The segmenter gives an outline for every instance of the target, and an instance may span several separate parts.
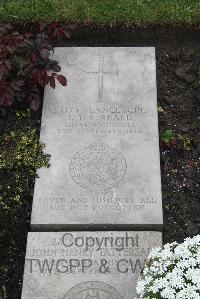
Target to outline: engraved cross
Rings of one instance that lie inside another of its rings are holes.
[[[98,70],[96,71],[84,71],[85,73],[92,74],[98,74],[98,101],[101,102],[103,101],[104,85],[104,75],[114,75],[119,76],[119,71],[117,67],[116,66],[115,70],[113,66],[113,70],[109,71],[104,70],[104,57],[99,57],[98,66]]]

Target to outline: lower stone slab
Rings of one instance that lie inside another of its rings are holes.
[[[23,282],[22,299],[132,299],[136,294],[136,285],[138,277],[144,265],[146,259],[151,249],[162,245],[162,235],[160,232],[122,231],[102,231],[100,232],[32,232],[28,234],[27,249]]]

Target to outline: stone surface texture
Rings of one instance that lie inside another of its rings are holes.
[[[68,87],[58,85],[55,90],[47,86],[45,91],[42,120],[41,140],[46,146],[45,151],[51,155],[50,168],[41,168],[38,173],[40,178],[36,180],[31,223],[34,230],[63,229],[70,226],[85,227],[93,226],[112,227],[119,226],[154,228],[163,226],[160,171],[157,106],[155,48],[86,48],[56,48],[53,57],[61,65],[62,73],[68,78]]]
[[[27,249],[25,267],[23,284],[22,299],[130,299],[134,298],[136,283],[140,272],[151,249],[161,246],[161,232],[134,232],[129,231],[123,232],[103,231],[101,232],[31,232],[28,236]]]

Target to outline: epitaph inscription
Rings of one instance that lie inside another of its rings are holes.
[[[56,48],[52,58],[60,62],[62,72],[68,79],[68,87],[59,86],[54,90],[47,86],[45,90],[42,119],[41,140],[46,146],[45,151],[51,155],[50,165],[48,169],[43,168],[38,171],[39,179],[36,178],[31,223],[33,229],[37,230],[45,226],[45,229],[64,229],[70,225],[84,227],[93,226],[114,227],[118,224],[141,227],[148,226],[162,228],[162,206],[160,172],[157,108],[156,83],[155,52],[154,48]]]
[[[33,299],[41,297],[45,299],[80,299],[85,298],[89,299],[93,298],[98,299],[132,299],[135,294],[135,288],[138,277],[145,264],[148,255],[152,248],[161,246],[162,242],[161,233],[157,232],[109,231],[99,232],[53,232],[29,233],[28,237],[23,286],[22,299]]]

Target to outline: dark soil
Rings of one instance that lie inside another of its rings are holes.
[[[193,236],[200,233],[200,200],[199,195],[200,187],[200,97],[199,82],[200,52],[200,30],[198,27],[194,28],[179,28],[156,26],[142,28],[137,27],[121,28],[108,28],[98,29],[89,27],[79,28],[70,42],[60,44],[57,46],[151,46],[156,46],[157,66],[158,104],[159,110],[159,127],[160,131],[168,129],[172,129],[175,133],[186,134],[192,142],[191,150],[176,147],[166,146],[162,143],[160,144],[161,160],[163,201],[164,217],[164,231],[163,235],[164,243],[175,241],[182,242],[187,236]],[[10,252],[10,261],[8,264],[9,271],[6,279],[6,283],[9,299],[13,299],[20,298],[23,264],[26,245],[26,240],[25,235],[29,228],[31,205],[30,201],[21,213],[25,216],[21,217],[19,212],[18,224],[11,236],[15,239],[19,238],[20,242],[16,242],[18,247],[14,253]],[[3,245],[5,251],[6,249],[6,240],[3,240]],[[12,233],[8,232],[8,236]],[[23,238],[19,237],[23,234]]]

